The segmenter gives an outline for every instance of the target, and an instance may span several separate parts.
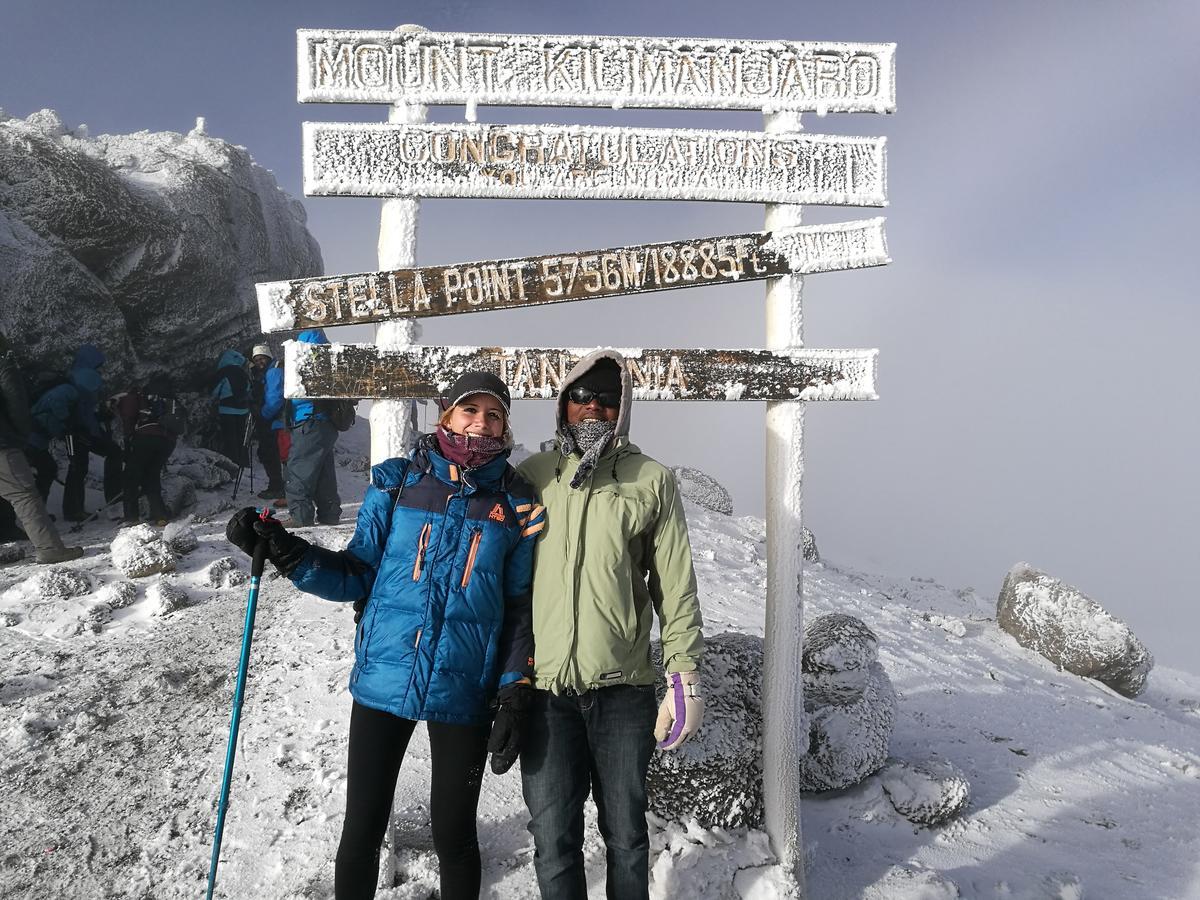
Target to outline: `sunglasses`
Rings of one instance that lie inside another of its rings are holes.
[[[568,396],[571,401],[578,404],[585,405],[596,399],[602,407],[613,409],[619,408],[621,397],[620,391],[612,391],[596,392],[584,387],[574,387],[569,391]]]

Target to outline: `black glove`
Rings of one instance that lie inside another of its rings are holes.
[[[281,523],[274,519],[262,520],[254,507],[245,507],[237,512],[229,521],[226,531],[227,539],[244,552],[252,556],[259,540],[267,541],[267,557],[286,578],[295,569],[311,546],[309,542],[288,532]]]
[[[532,698],[532,688],[528,683],[516,682],[507,685],[499,690],[496,702],[497,709],[487,747],[491,755],[491,769],[496,774],[503,774],[511,768],[519,753],[521,732],[523,721]]]

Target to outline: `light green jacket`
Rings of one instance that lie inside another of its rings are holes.
[[[599,349],[585,356],[561,381],[567,387],[606,357],[621,369],[622,399],[611,445],[579,488],[569,486],[581,463],[579,456],[560,454],[567,397],[561,392],[557,402],[558,447],[526,459],[517,469],[536,489],[547,515],[535,549],[533,584],[535,687],[559,693],[568,688],[578,691],[618,684],[651,684],[659,677],[650,662],[650,642],[654,616],[658,618],[667,672],[695,671],[703,648],[701,615],[684,510],[673,474],[627,441],[634,386],[623,356],[613,349]]]

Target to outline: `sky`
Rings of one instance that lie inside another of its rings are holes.
[[[1200,197],[1200,130],[1195,116],[1200,6],[1190,2],[785,2],[437,3],[107,3],[0,0],[0,108],[21,117],[46,106],[95,133],[188,129],[203,115],[209,134],[245,146],[291,195],[301,196],[301,121],[385,121],[384,106],[296,103],[296,28],[388,29],[411,21],[433,30],[896,42],[898,111],[893,115],[805,115],[808,132],[888,137],[890,266],[807,277],[804,289],[805,341],[811,347],[879,347],[878,402],[809,404],[805,430],[805,520],[827,558],[894,575],[927,578],[994,598],[1009,567],[1023,560],[1075,585],[1131,624],[1162,662],[1196,671],[1198,522],[1200,435],[1192,339],[1200,330],[1193,286],[1192,208]],[[436,200],[421,203],[418,260],[422,265],[586,249],[762,229],[762,205],[701,202]],[[750,283],[424,321],[424,343],[560,346],[756,347],[765,345],[764,286]],[[631,435],[651,456],[705,470],[732,490],[736,513],[762,515],[765,501],[763,403],[643,403],[634,406]],[[374,270],[380,202],[366,199],[312,198],[304,203],[329,274]],[[754,112],[479,108],[480,122],[547,122],[761,130],[763,117]],[[517,438],[532,447],[552,430],[550,403],[530,401],[514,409]],[[803,210],[809,224],[879,215],[878,210],[813,206]],[[433,109],[431,121],[462,121],[463,108]]]

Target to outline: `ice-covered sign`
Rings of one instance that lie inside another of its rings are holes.
[[[606,249],[338,276],[327,276],[257,284],[262,331],[270,332],[494,310],[578,300],[881,265],[888,262],[882,217],[836,224],[797,227],[775,231],[701,238]]]
[[[703,130],[543,125],[304,123],[304,193],[314,196],[713,200],[768,203],[882,206],[886,204],[886,155],[884,138]]]
[[[299,102],[406,103],[412,105],[464,104],[762,109],[827,112],[893,112],[895,104],[893,44],[769,41],[598,36],[567,36],[331,30],[299,30],[297,36]]]
[[[372,345],[352,344],[317,345],[304,342],[285,341],[285,394],[290,397],[324,397],[393,399],[441,397],[457,377],[468,370],[490,371],[506,382],[514,398],[548,398],[556,395],[570,369],[593,348],[447,347],[417,346],[389,351]],[[840,349],[745,350],[617,348],[624,355],[632,379],[634,399],[649,400],[873,400],[877,351]]]

